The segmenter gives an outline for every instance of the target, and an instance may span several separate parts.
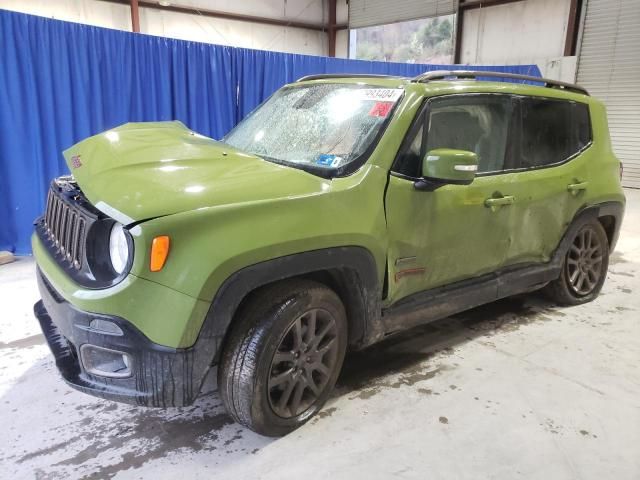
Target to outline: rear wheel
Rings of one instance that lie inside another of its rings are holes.
[[[236,421],[261,434],[272,436],[283,435],[299,427],[321,409],[333,389],[343,361],[347,342],[347,328],[345,310],[338,296],[324,285],[312,281],[292,280],[267,287],[253,295],[239,313],[236,324],[227,339],[218,374],[218,381],[221,397],[228,411]]]
[[[607,236],[602,226],[598,221],[594,220],[582,226],[576,234],[565,258],[560,277],[552,282],[546,287],[546,291],[553,300],[565,305],[575,305],[588,302],[596,298],[600,292],[607,274],[609,255],[609,246]]]

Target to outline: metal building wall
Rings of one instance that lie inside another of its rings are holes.
[[[451,14],[456,12],[458,0],[396,0],[391,2],[387,0],[349,0],[349,28],[358,28],[393,23],[397,22]]]
[[[581,46],[578,63],[577,82],[587,88],[591,94],[604,101],[607,107],[610,131],[615,153],[624,164],[623,185],[629,187],[640,188],[640,0],[588,0]]]

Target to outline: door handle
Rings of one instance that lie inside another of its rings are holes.
[[[588,182],[581,182],[579,183],[570,184],[567,186],[567,190],[574,195],[576,195],[582,191],[586,190],[587,186],[588,186]]]
[[[516,197],[510,196],[503,196],[496,198],[490,198],[486,199],[484,203],[485,207],[490,208],[493,212],[497,211],[500,207],[510,205],[514,203]]]

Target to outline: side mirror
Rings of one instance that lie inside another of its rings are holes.
[[[444,185],[448,184],[467,185],[471,183],[475,177],[477,170],[477,156],[474,152],[452,149],[442,148],[431,150],[425,155],[422,165],[422,178],[415,183],[415,187],[420,190],[432,191]]]

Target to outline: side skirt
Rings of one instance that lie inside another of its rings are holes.
[[[560,274],[561,266],[553,262],[546,264],[534,264],[515,266],[471,279],[432,289],[414,294],[382,311],[382,321],[387,335],[419,325],[435,321],[466,310],[509,296],[534,290],[557,278]]]

